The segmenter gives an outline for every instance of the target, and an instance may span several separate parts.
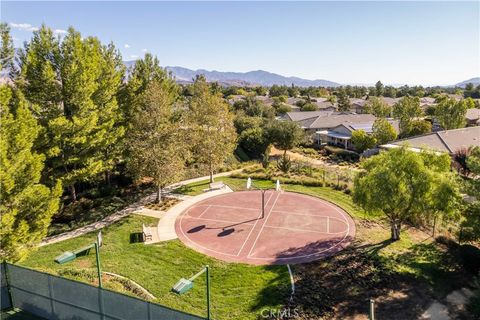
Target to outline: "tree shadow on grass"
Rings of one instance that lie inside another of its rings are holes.
[[[451,286],[460,287],[466,282],[457,277],[460,273],[450,254],[439,249],[436,244],[422,243],[412,246],[408,251],[387,257],[379,254],[382,249],[387,247],[393,242],[386,240],[375,244],[364,244],[354,243],[346,249],[332,256],[310,263],[293,265],[296,292],[292,300],[286,299],[285,306],[296,310],[299,314],[296,319],[339,319],[352,318],[358,315],[368,315],[369,305],[369,300],[374,299],[376,303],[376,314],[379,319],[418,319],[435,297],[434,290],[440,282],[451,283]],[[309,252],[314,248],[321,248],[323,243],[312,243],[305,247],[299,248],[292,248],[281,254],[293,255],[294,252]],[[259,295],[256,306],[253,310],[258,310],[265,299],[263,295],[268,295],[272,288],[265,288]],[[405,267],[409,271],[401,271]]]

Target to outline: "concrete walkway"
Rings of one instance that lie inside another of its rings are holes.
[[[450,320],[457,319],[456,315],[465,310],[465,306],[468,302],[473,293],[469,288],[463,288],[458,290],[452,291],[445,299],[445,303],[441,303],[437,301],[433,301],[427,310],[421,315],[420,320]]]
[[[185,210],[189,207],[196,203],[208,198],[216,196],[222,194],[233,192],[227,185],[221,189],[213,191],[209,191],[191,198],[183,201],[177,204],[164,213],[157,226],[158,238],[159,241],[166,241],[174,239],[177,239],[177,235],[175,231],[175,222],[178,216]]]
[[[118,211],[99,221],[80,228],[57,235],[45,238],[38,246],[42,246],[62,241],[80,236],[93,231],[99,230],[113,223],[114,223],[127,216],[138,211],[144,210],[143,206],[155,200],[156,196],[156,192],[145,197],[123,209]],[[188,200],[189,196],[181,195],[172,193],[172,190],[184,185],[209,179],[209,175],[201,177],[189,179],[171,185],[164,189],[166,195],[178,198],[181,200]],[[214,178],[227,176],[240,171],[243,169],[238,169],[232,171],[220,173],[213,176]]]

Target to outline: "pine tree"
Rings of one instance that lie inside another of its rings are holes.
[[[351,105],[349,98],[345,91],[346,90],[341,89],[338,95],[338,111],[342,112],[346,112],[350,111]]]
[[[106,171],[112,167],[116,154],[110,152],[123,134],[123,129],[118,124],[120,120],[116,95],[121,82],[121,57],[112,45],[106,47],[101,45],[98,39],[91,37],[83,39],[79,33],[71,27],[61,43],[55,37],[49,28],[42,26],[40,30],[34,33],[33,39],[27,47],[21,65],[21,74],[17,83],[26,94],[28,99],[39,105],[34,110],[43,128],[42,135],[36,147],[47,155],[46,168],[44,175],[45,181],[61,178],[64,185],[70,190],[72,201],[77,199],[75,183],[96,179],[99,174]]]
[[[41,240],[45,237],[53,214],[58,211],[61,192],[60,183],[56,182],[55,187],[51,189],[39,183],[45,159],[44,155],[36,153],[32,150],[34,142],[40,131],[40,127],[29,109],[26,101],[19,91],[4,85],[0,87],[0,114],[2,121],[0,128],[0,187],[2,194],[0,204],[1,227],[0,232],[0,254],[3,259],[14,261],[20,260]]]
[[[187,158],[187,149],[185,145],[184,132],[180,121],[174,117],[174,111],[175,97],[170,90],[169,86],[158,81],[152,81],[147,86],[146,90],[138,100],[132,119],[129,137],[127,141],[130,155],[128,163],[129,170],[138,178],[151,177],[158,190],[157,197],[157,203],[161,202],[163,189],[168,185],[176,181],[182,176]]]
[[[229,108],[220,95],[212,94],[205,78],[202,76],[196,79],[194,85],[194,93],[189,102],[189,113],[188,111],[190,136],[192,141],[194,157],[198,163],[206,165],[210,175],[210,181],[213,182],[213,173],[223,163],[227,156],[232,154],[235,147],[236,138],[237,138],[233,121],[233,115],[229,112]]]
[[[10,27],[5,23],[0,23],[0,38],[1,42],[0,47],[0,70],[2,73],[10,75],[11,78],[15,72],[14,57],[15,52],[14,50],[13,43],[12,39],[10,35]]]
[[[139,103],[138,99],[140,98],[145,91],[148,85],[153,81],[157,81],[164,84],[170,93],[178,97],[177,92],[178,89],[170,74],[165,69],[160,66],[158,58],[146,53],[143,59],[136,61],[134,65],[129,71],[129,76],[126,82],[121,87],[118,95],[122,112],[123,112],[125,121],[125,126],[129,128],[129,120],[133,118],[134,109]]]

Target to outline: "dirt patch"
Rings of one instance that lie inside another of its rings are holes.
[[[175,198],[164,198],[161,203],[152,202],[145,205],[144,207],[151,210],[164,211],[168,210],[170,208],[176,204],[180,202],[180,200]]]
[[[378,258],[372,252],[386,245],[384,242],[376,245],[367,245],[362,248],[350,248],[335,256],[324,261],[294,266],[294,272],[297,291],[292,303],[292,307],[297,308],[300,314],[296,319],[366,319],[369,308],[369,300],[373,298],[376,302],[376,314],[379,319],[417,319],[432,299],[432,292],[428,286],[419,282],[412,278],[392,271]]]

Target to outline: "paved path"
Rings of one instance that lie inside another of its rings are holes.
[[[458,290],[452,291],[445,299],[445,303],[441,303],[437,301],[433,301],[427,310],[421,315],[420,320],[450,320],[457,318],[454,316],[452,319],[452,315],[456,315],[465,310],[465,306],[468,302],[473,293],[469,288],[463,288]]]
[[[201,201],[211,197],[226,193],[233,192],[227,185],[223,188],[218,190],[206,192],[204,193],[183,201],[177,204],[164,213],[157,226],[158,238],[159,241],[166,241],[179,238],[178,237],[175,230],[175,222],[178,216],[185,210],[194,204]]]
[[[38,245],[42,246],[62,241],[80,236],[93,231],[101,229],[135,212],[143,209],[143,206],[155,200],[156,196],[156,192],[145,197],[123,209],[118,211],[99,221],[77,229],[57,235],[46,238]],[[173,194],[172,191],[180,186],[209,179],[209,176],[197,177],[199,178],[188,179],[171,185],[165,188],[165,194],[176,197],[182,200],[188,200],[188,196]],[[220,173],[213,176],[216,178],[219,177],[228,176],[235,172],[239,172],[243,169],[238,169],[232,171]]]

